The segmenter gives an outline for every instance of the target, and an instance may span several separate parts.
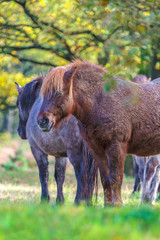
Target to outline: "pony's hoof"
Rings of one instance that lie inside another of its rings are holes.
[[[43,196],[42,195],[41,200],[42,205],[44,203],[48,203],[50,200],[50,196],[49,195],[47,196]]]
[[[155,204],[155,200],[152,200],[151,203],[153,207]]]
[[[145,196],[141,199],[141,204],[151,204],[152,202],[151,198],[149,198],[151,197],[147,195]]]
[[[123,202],[121,201],[117,201],[112,203],[112,207],[119,207],[123,206]]]
[[[74,203],[76,205],[82,205],[89,206],[93,206],[93,203],[91,199],[85,198],[81,199],[75,198]]]
[[[56,199],[56,203],[57,205],[61,205],[64,204],[64,200],[65,201],[63,197],[59,198],[58,196]]]
[[[104,203],[104,207],[111,207],[112,205],[112,201],[108,201]]]

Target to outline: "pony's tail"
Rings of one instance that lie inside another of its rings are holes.
[[[97,202],[98,192],[98,167],[97,167],[95,162],[90,153],[88,148],[84,143],[83,160],[83,195],[83,199],[85,199],[88,204],[91,204],[94,190],[95,188],[95,196]]]

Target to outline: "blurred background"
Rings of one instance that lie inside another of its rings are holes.
[[[117,0],[16,0],[0,0],[0,163],[7,169],[15,168],[20,166],[25,169],[30,159],[33,159],[26,141],[21,142],[16,132],[18,124],[18,113],[16,107],[16,102],[17,94],[14,82],[18,82],[22,86],[38,75],[48,72],[51,66],[53,67],[66,64],[77,58],[85,59],[98,64],[105,66],[111,75],[117,75],[130,80],[138,74],[144,74],[148,77],[155,78],[160,77],[160,5],[159,0],[125,0],[121,1]],[[131,158],[126,164],[126,174],[131,176],[133,174]]]

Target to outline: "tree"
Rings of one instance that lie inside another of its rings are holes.
[[[159,1],[149,0],[144,0],[136,1],[138,0],[125,1],[115,1],[111,1],[112,8],[115,7],[116,9],[115,14],[118,14],[119,23],[128,34],[127,38],[130,39],[130,51],[133,51],[133,47],[137,47],[140,55],[139,72],[148,75],[152,75],[152,79],[160,76],[160,8]]]
[[[0,53],[7,55],[19,60],[25,67],[25,73],[30,71],[31,68],[25,65],[24,62],[28,62],[33,65],[37,64],[45,69],[44,66],[53,66],[62,65],[67,63],[75,58],[84,58],[98,63],[107,67],[109,71],[116,71],[122,75],[132,78],[138,72],[149,75],[158,76],[160,66],[159,62],[160,16],[159,0],[132,0],[128,1],[110,0],[104,0],[100,1],[96,0],[38,0],[0,0],[0,35],[1,39],[0,44]]]
[[[15,86],[15,82],[17,82],[21,85],[23,86],[24,85],[31,80],[29,79],[31,78],[25,78],[21,73],[13,74],[9,74],[6,72],[1,72],[0,75],[0,109],[2,110],[6,110],[9,108],[15,108],[15,104],[17,97],[17,91]]]
[[[11,132],[12,132],[13,118],[14,111],[13,113],[13,111],[16,107],[17,92],[16,89],[14,81],[15,83],[15,81],[22,85],[22,86],[26,84],[26,83],[30,81],[30,78],[25,78],[21,73],[13,74],[9,74],[6,72],[4,72],[0,71],[0,131],[3,131],[7,129]]]
[[[100,14],[104,13],[103,8],[96,8],[95,11],[88,10],[79,11],[78,6],[79,5],[76,1],[62,0],[53,2],[48,0],[46,5],[43,1],[24,0],[6,1],[1,0],[1,11],[0,9],[1,18],[0,22],[1,34],[1,41],[0,48],[1,53],[7,54],[18,59],[23,62],[26,61],[42,65],[52,66],[56,66],[60,64],[64,64],[76,57],[82,57],[86,49],[90,52],[97,47],[99,48],[99,43],[103,43],[104,39],[101,36],[100,24],[95,13],[96,9]],[[95,22],[94,27],[93,22]]]

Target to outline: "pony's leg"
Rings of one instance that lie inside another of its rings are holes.
[[[160,165],[156,168],[156,172],[152,180],[150,191],[151,201],[152,205],[156,204],[155,203],[155,202],[157,195],[159,185],[160,181]]]
[[[93,159],[88,149],[84,152],[82,147],[79,149],[73,149],[67,150],[67,154],[72,165],[73,165],[77,182],[77,190],[75,199],[75,203],[77,204],[82,200],[86,201],[87,204],[90,204],[93,193],[95,183],[96,175],[97,168],[96,167]],[[91,174],[92,176],[89,175]]]
[[[47,155],[43,152],[37,147],[35,147],[31,146],[31,150],[36,160],[39,170],[39,176],[41,184],[41,201],[45,200],[49,201],[50,197],[49,198],[48,185],[48,180],[49,176],[48,167],[48,160]]]
[[[77,204],[80,203],[81,200],[83,200],[83,156],[82,152],[80,153],[81,152],[76,152],[71,149],[72,150],[67,150],[67,154],[70,161],[74,169],[77,183],[77,189],[75,199],[74,201],[76,205]]]
[[[103,156],[105,155],[100,155],[92,151],[92,155],[95,160],[97,165],[100,172],[101,182],[103,187],[104,195],[104,205],[106,206],[110,206],[112,203],[112,194],[111,187],[109,179],[109,170],[108,159],[107,155]]]
[[[83,153],[83,171],[82,175],[83,179],[83,200],[85,200],[88,205],[92,204],[92,198],[94,189],[95,187],[95,191],[96,197],[97,199],[98,191],[98,168],[87,146],[85,145],[84,144]]]
[[[157,165],[158,167],[158,162],[157,160],[152,158],[151,156],[145,166],[144,172],[144,176],[143,185],[142,189],[141,202],[145,201],[146,202],[151,201],[150,190],[152,179],[155,174],[156,170]]]
[[[159,201],[160,201],[160,184],[159,182],[158,191],[158,196],[156,200]]]
[[[124,166],[126,155],[126,145],[118,142],[116,143],[111,145],[111,146],[108,152],[109,156],[109,164],[110,176],[109,174],[110,183],[112,191],[112,205],[117,206],[119,206],[123,204],[122,202],[121,193],[121,188],[123,179],[124,171]]]
[[[112,202],[112,194],[111,187],[109,179],[109,174],[108,161],[109,160],[105,161],[105,165],[103,166],[99,166],[98,164],[99,168],[100,174],[102,186],[103,186],[104,196],[104,205],[107,206],[111,206]]]
[[[134,186],[132,194],[133,194],[137,191],[140,191],[140,181],[139,172],[139,168],[138,164],[137,164],[135,159],[134,159],[132,155],[133,161],[133,166],[134,170],[135,180]]]
[[[77,182],[77,189],[76,193],[75,200],[74,199],[75,204],[79,204],[83,199],[83,164],[82,162],[78,164],[73,164],[74,169]]]
[[[58,203],[62,203],[64,202],[63,189],[63,185],[65,177],[65,173],[67,161],[67,158],[59,157],[61,158],[55,158],[55,173],[54,175],[57,186],[57,193],[56,202]]]

